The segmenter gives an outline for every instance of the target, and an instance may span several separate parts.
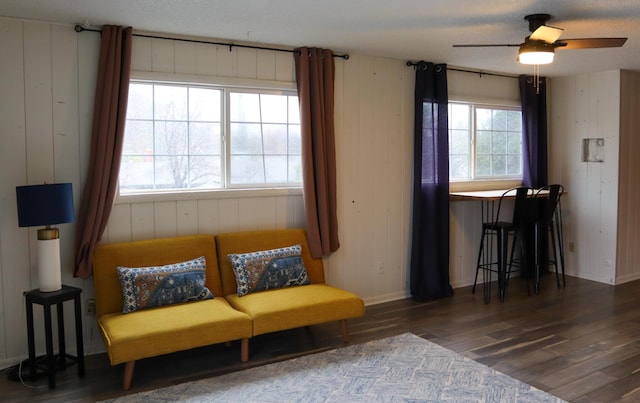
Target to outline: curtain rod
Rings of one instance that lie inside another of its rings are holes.
[[[297,51],[295,50],[252,45],[236,44],[225,42],[219,42],[203,40],[180,38],[175,38],[164,36],[151,35],[145,34],[133,33],[133,36],[155,39],[159,39],[179,41],[185,42],[207,44],[224,46],[228,46],[230,52],[234,47],[275,51],[291,53],[295,53]],[[75,31],[79,33],[85,31],[101,33],[102,31],[99,29],[86,28],[78,23],[75,27]],[[341,58],[345,60],[349,60],[349,54],[334,54],[333,57],[337,58]]]
[[[470,70],[466,69],[451,67],[447,67],[447,70],[462,72],[467,73],[477,74],[481,76],[484,75],[503,77],[509,78],[513,78],[517,79],[518,77],[519,76],[504,74],[497,73],[478,71]],[[420,64],[420,62],[415,62],[407,61],[405,65],[414,67],[414,68]]]

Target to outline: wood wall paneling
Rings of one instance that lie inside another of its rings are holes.
[[[20,292],[31,288],[29,252],[29,231],[18,227],[15,194],[15,187],[26,184],[26,150],[25,105],[24,96],[25,92],[23,46],[24,41],[22,21],[9,20],[2,23],[0,33],[0,56],[3,61],[0,65],[0,94],[11,94],[11,97],[6,97],[0,110],[0,149],[2,153],[0,160],[0,168],[4,174],[0,176],[0,282],[0,364],[4,363],[8,357],[12,357],[25,348],[26,328],[22,326],[24,322],[23,305]]]
[[[357,178],[357,189],[356,202],[358,207],[355,224],[358,231],[356,252],[359,258],[357,268],[360,286],[365,292],[363,297],[368,297],[373,293],[374,287],[374,237],[374,206],[375,200],[374,185],[379,180],[378,176],[380,163],[374,160],[374,145],[376,145],[375,114],[374,107],[375,85],[374,58],[364,56],[360,58],[359,74],[357,78],[359,87],[358,107],[353,111],[359,122],[358,141],[358,164],[356,168]]]
[[[620,123],[620,152],[619,175],[619,197],[617,221],[618,221],[616,280],[617,284],[637,279],[640,275],[640,253],[637,246],[640,239],[640,214],[637,207],[640,203],[640,162],[637,157],[640,150],[640,140],[637,135],[640,127],[640,73],[628,71],[622,71],[620,85],[621,94]]]
[[[564,164],[552,164],[551,179],[564,184],[570,194],[561,202],[565,216],[564,226],[567,249],[567,272],[584,278],[612,284],[616,283],[616,248],[618,229],[618,196],[620,132],[620,71],[612,71],[553,79],[550,142],[554,148],[563,150]],[[582,161],[582,141],[587,138],[603,138],[605,143],[605,157],[603,163]]]
[[[21,292],[36,286],[34,270],[35,232],[17,227],[14,186],[46,180],[72,181],[78,204],[88,165],[99,35],[90,33],[76,34],[70,26],[0,18],[0,95],[4,100],[0,115],[3,177],[0,198],[0,362],[9,365],[26,356],[24,309]],[[338,181],[339,251],[325,259],[328,282],[360,294],[368,304],[405,297],[408,293],[408,270],[411,224],[414,71],[401,60],[351,54],[350,60],[336,59],[335,103]],[[615,108],[603,108],[599,103],[612,101],[614,93],[595,95],[615,80],[615,74],[561,79],[553,88],[553,101],[562,105],[552,110],[553,142],[563,154],[552,154],[554,171],[571,192],[566,204],[568,236],[578,247],[570,256],[570,272],[601,281],[609,281],[609,272],[603,275],[601,267],[592,268],[590,260],[599,261],[599,256],[614,256],[616,226],[603,226],[602,220],[611,218],[597,210],[616,201],[600,191],[615,191],[611,167],[594,172],[578,162],[580,139],[585,133],[608,136],[613,124],[606,115],[615,113]],[[249,229],[299,227],[305,226],[302,194],[210,197],[174,200],[118,201],[114,207],[102,242],[118,242],[192,233],[216,233]],[[292,53],[244,49],[135,37],[133,45],[132,71],[204,77],[210,81],[220,77],[294,84],[295,77]],[[451,283],[456,287],[472,284],[480,232],[480,212],[478,203],[453,203],[451,207]],[[517,81],[453,72],[449,76],[451,91],[462,97],[482,96],[491,99],[517,100]],[[85,339],[90,352],[102,351],[93,318],[85,317]],[[62,228],[64,262],[70,262],[73,224]],[[92,280],[73,279],[68,271],[63,278],[82,287],[84,300],[93,297]],[[607,237],[592,234],[603,228]],[[37,340],[39,350],[44,348],[43,340]],[[626,251],[627,260],[636,258]],[[384,273],[376,272],[380,263]]]
[[[177,236],[197,234],[198,232],[198,200],[185,200],[177,203],[176,210],[177,223],[176,234]]]

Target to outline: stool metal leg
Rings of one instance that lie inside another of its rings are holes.
[[[555,217],[554,221],[557,237],[558,247],[560,258],[560,263],[561,267],[562,275],[563,286],[566,286],[565,273],[564,250],[563,244],[564,246],[562,223],[562,218],[561,203],[559,199],[558,204],[555,213]]]

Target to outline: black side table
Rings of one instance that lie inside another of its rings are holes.
[[[78,376],[83,377],[85,373],[84,363],[81,302],[80,297],[82,289],[75,287],[63,285],[61,290],[50,292],[42,292],[36,289],[24,293],[26,304],[28,335],[29,368],[31,381],[36,379],[36,361],[34,340],[33,307],[34,303],[42,305],[44,309],[44,314],[46,338],[46,373],[48,377],[48,385],[50,389],[55,388],[55,369],[66,369],[68,359],[73,363],[78,363]],[[65,341],[63,307],[63,303],[70,300],[74,300],[77,353],[75,357],[66,353],[65,348]],[[54,355],[52,330],[51,307],[54,303],[57,307],[57,321],[59,348],[58,355]]]

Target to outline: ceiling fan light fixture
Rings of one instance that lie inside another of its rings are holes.
[[[538,65],[549,64],[553,62],[554,56],[554,46],[541,41],[528,41],[520,45],[518,56],[518,60],[521,64]]]

